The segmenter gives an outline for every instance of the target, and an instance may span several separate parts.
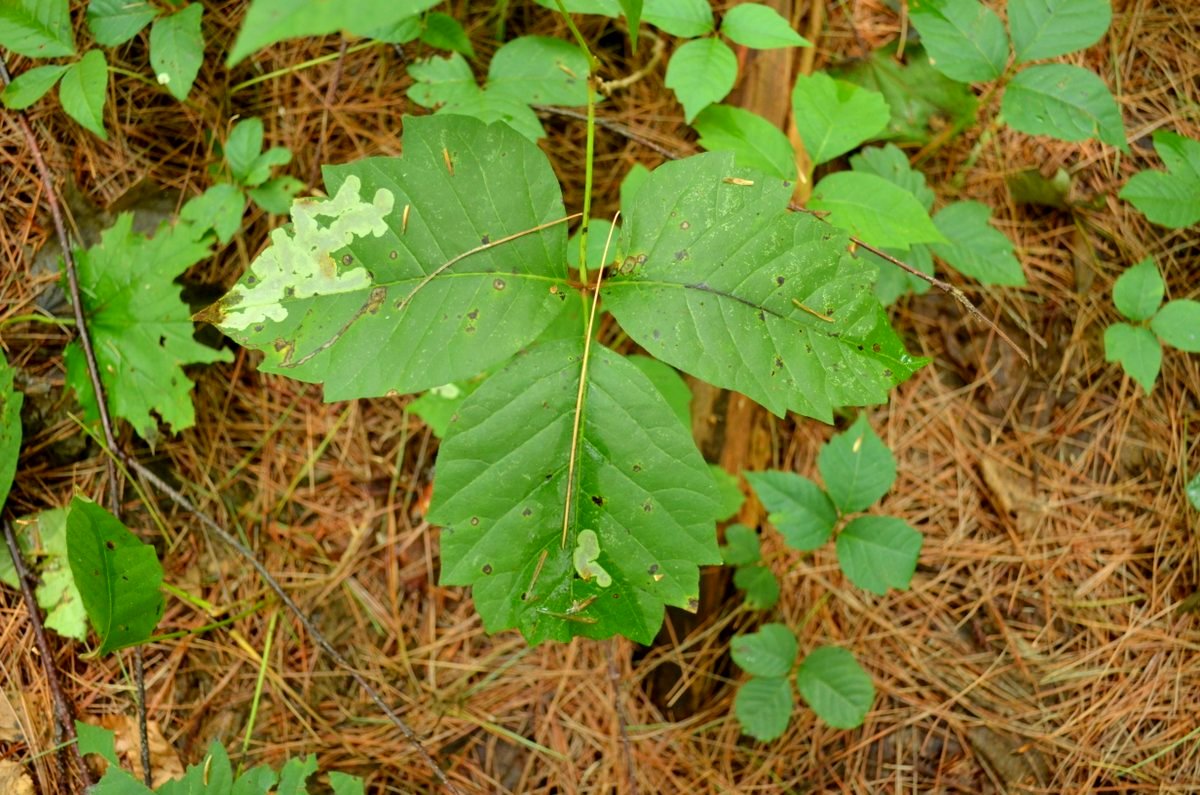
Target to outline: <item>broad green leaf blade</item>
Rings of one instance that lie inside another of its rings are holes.
[[[419,15],[414,15],[396,20],[384,26],[367,28],[356,25],[356,35],[382,42],[397,44],[405,44],[420,38],[423,32],[422,27],[422,21]]]
[[[758,3],[742,3],[733,7],[726,12],[721,22],[720,32],[736,43],[756,49],[768,49],[797,46],[811,46],[811,43],[794,30],[788,22],[774,8]]]
[[[256,187],[265,182],[275,168],[291,162],[292,154],[290,150],[284,147],[273,147],[258,155],[252,162],[243,182],[248,187]]]
[[[438,12],[433,12],[426,15],[424,22],[424,29],[420,35],[421,41],[433,47],[460,53],[468,57],[475,57],[475,51],[466,32],[461,24],[454,17]]]
[[[441,526],[442,585],[472,585],[475,603],[489,633],[517,627],[531,643],[577,636],[604,638],[618,633],[648,644],[660,628],[665,604],[696,610],[700,565],[720,562],[715,536],[716,495],[713,480],[690,437],[650,381],[635,367],[607,348],[592,347],[580,429],[580,445],[566,546],[561,542],[583,342],[574,338],[537,346],[489,379],[465,401],[441,446],[429,520]],[[577,576],[574,555],[581,532],[593,531],[599,549],[593,559],[612,577],[609,586]]]
[[[942,208],[933,218],[934,224],[948,242],[931,244],[936,255],[959,271],[987,285],[1021,286],[1027,283],[1023,271],[1014,253],[1014,247],[1008,237],[990,224],[991,208],[979,202],[971,201],[959,201]]]
[[[186,98],[198,74],[203,61],[204,43],[201,27],[202,5],[196,1],[188,4],[181,10],[155,20],[150,32],[150,61],[159,84],[164,85],[175,98],[182,101]]]
[[[428,390],[407,405],[407,409],[421,419],[438,438],[444,438],[449,429],[451,421],[467,397],[478,388],[480,381],[471,380],[455,384],[448,384]]]
[[[565,216],[559,186],[543,152],[506,125],[490,125],[458,116],[405,117],[402,157],[369,159],[325,169],[328,200],[300,199],[292,206],[293,228],[273,231],[271,244],[227,296],[198,316],[214,322],[240,343],[266,353],[260,369],[323,384],[327,401],[412,392],[470,378],[507,359],[538,336],[565,308],[567,295]]]
[[[904,50],[904,65],[896,61],[895,45],[873,52],[869,58],[853,62],[832,72],[834,76],[882,94],[890,107],[890,119],[886,131],[874,137],[926,143],[936,134],[954,134],[972,124],[976,120],[978,101],[969,86],[946,77],[931,66],[924,49],[910,43]]]
[[[770,521],[783,536],[788,545],[798,550],[807,551],[818,548],[829,539],[837,520],[837,511],[827,494],[812,481],[792,472],[776,471],[767,471],[759,473],[745,473],[745,477],[770,515]]]
[[[734,153],[736,165],[786,180],[795,180],[798,174],[794,150],[786,135],[763,117],[744,109],[723,105],[709,105],[696,118],[692,124],[700,135],[699,144],[709,151],[729,151]]]
[[[1113,299],[1115,307],[1126,318],[1133,321],[1144,321],[1154,316],[1163,301],[1165,286],[1153,258],[1149,257],[1130,268],[1117,279],[1113,288]]]
[[[1120,109],[1104,82],[1094,73],[1080,67],[1062,64],[1035,65],[1023,70],[1007,85],[1002,102],[1002,113],[1012,129],[1034,135],[1045,135],[1065,141],[1078,141],[1094,138],[1128,152]]]
[[[538,36],[524,36],[508,42],[497,51],[489,66],[488,91],[527,104],[541,104],[571,106],[587,105],[587,86],[588,68],[586,57],[578,46],[563,40]]]
[[[422,107],[437,108],[447,104],[461,103],[475,97],[480,91],[470,67],[466,60],[457,52],[445,57],[436,56],[425,60],[412,63],[408,66],[408,73],[414,82],[407,92],[408,98]]]
[[[645,0],[643,4],[642,19],[650,24],[671,35],[683,38],[691,38],[708,34],[715,30],[713,15],[709,0]]]
[[[761,558],[759,535],[752,529],[741,524],[734,524],[725,529],[726,543],[720,547],[723,561],[727,565],[736,565],[741,566],[753,564],[759,562]]]
[[[1169,171],[1165,172],[1147,170],[1134,175],[1119,193],[1120,198],[1130,202],[1153,223],[1172,228],[1183,228],[1200,222],[1200,142],[1161,129],[1153,135],[1155,148]]]
[[[935,198],[933,190],[929,188],[924,174],[912,168],[906,155],[895,144],[888,144],[882,147],[868,147],[850,158],[851,168],[856,172],[876,175],[911,193],[928,213],[932,209]]]
[[[156,17],[158,11],[149,0],[90,0],[87,11],[87,23],[97,43],[105,47],[117,46],[131,39]]]
[[[851,652],[842,648],[822,646],[807,655],[796,675],[797,686],[804,699],[822,721],[835,728],[852,729],[861,725],[874,700],[875,691],[869,674],[861,668]]]
[[[719,521],[726,521],[737,515],[745,501],[745,496],[741,490],[736,476],[727,472],[719,464],[709,464],[709,469],[713,476],[718,494],[718,511],[715,518]],[[690,412],[687,425],[690,430]],[[667,368],[674,372],[673,368]]]
[[[1200,353],[1200,302],[1188,299],[1169,301],[1151,320],[1151,328],[1158,337],[1171,346],[1190,353]]]
[[[22,428],[20,414],[24,396],[21,392],[14,389],[14,371],[0,350],[0,509],[2,509],[14,480],[22,438]],[[7,558],[7,547],[0,557]]]
[[[1186,493],[1191,504],[1197,511],[1200,511],[1200,472],[1198,472],[1188,483],[1186,487]]]
[[[851,233],[869,244],[906,251],[914,244],[947,242],[919,200],[909,192],[874,174],[851,171],[830,173],[821,179],[814,188],[808,208],[828,212],[827,222]]]
[[[731,153],[708,153],[662,165],[642,185],[622,227],[622,248],[627,258],[604,284],[604,302],[630,337],[656,357],[711,384],[740,391],[781,417],[789,409],[830,422],[833,407],[884,402],[888,389],[909,377],[925,361],[907,355],[871,291],[868,267],[848,254],[846,237],[813,217],[787,212],[791,186],[733,166]]]
[[[17,76],[4,90],[0,97],[6,107],[16,110],[27,108],[47,93],[70,67],[66,65],[47,65],[30,69]]]
[[[307,791],[304,785],[307,780],[318,768],[315,755],[310,754],[302,758],[294,758],[287,760],[280,770],[278,787],[275,791],[275,795],[306,795]]]
[[[733,637],[730,648],[732,659],[740,668],[753,676],[771,678],[787,677],[795,663],[798,652],[798,646],[795,636],[789,628],[781,624],[770,623],[762,626],[758,631]]]
[[[363,780],[359,777],[335,771],[328,773],[329,783],[334,795],[364,795],[364,785]]]
[[[915,570],[923,539],[920,533],[898,518],[883,516],[862,516],[850,521],[838,535],[836,549],[840,567],[849,579],[857,586],[880,596],[885,595],[889,587],[907,589]]]
[[[297,194],[306,187],[299,179],[288,176],[282,176],[270,179],[258,186],[247,189],[246,194],[260,207],[267,212],[276,215],[286,215]]]
[[[591,14],[615,18],[621,14],[621,6],[617,0],[564,0],[563,4],[568,13]],[[556,0],[534,0],[537,4],[554,11],[560,11]]]
[[[636,51],[637,47],[639,29],[644,5],[643,0],[620,0],[620,6],[623,14],[627,21],[627,25],[630,37],[630,45],[632,50]]]
[[[68,558],[73,577],[90,620],[101,640],[98,653],[102,654],[145,642],[162,616],[165,604],[160,589],[164,573],[152,546],[144,543],[106,510],[87,500],[75,496],[71,503],[67,519]]]
[[[210,743],[207,754],[198,764],[189,765],[183,777],[163,784],[156,791],[157,795],[208,795],[212,793],[235,795],[266,795],[265,789],[257,791],[245,789],[240,786],[235,787],[233,770],[227,752],[219,742],[215,740]],[[260,768],[254,768],[246,774],[253,779],[262,780],[259,775]],[[266,779],[269,787],[275,783],[275,777],[273,773]],[[243,782],[239,779],[239,785]]]
[[[99,755],[111,765],[116,767],[120,764],[117,757],[115,747],[115,736],[113,732],[102,727],[75,720],[74,724],[77,737],[77,744],[79,752],[82,756],[93,755]]]
[[[99,50],[90,50],[77,62],[71,65],[61,78],[59,89],[60,101],[65,112],[81,125],[103,140],[108,139],[103,120],[103,112],[107,97],[108,68],[104,53]]]
[[[865,414],[860,414],[853,424],[845,431],[834,436],[822,448],[818,455],[818,466],[832,502],[844,513],[865,510],[881,498],[893,485],[897,472],[895,459],[890,450],[873,431]]]
[[[438,4],[438,0],[341,0],[337,3],[326,0],[254,0],[250,5],[237,38],[225,64],[232,67],[257,50],[286,39],[308,36],[321,36],[345,29],[358,33],[385,27],[407,17],[415,15]]]
[[[740,687],[734,701],[734,712],[742,727],[743,733],[765,742],[778,738],[786,731],[795,703],[790,679],[784,678],[755,678],[750,679]]]
[[[635,162],[621,182],[620,189],[620,207],[623,215],[628,215],[632,210],[637,193],[650,175],[650,170],[640,163]]]
[[[224,156],[234,180],[239,184],[244,184],[262,150],[264,135],[263,121],[255,116],[238,121],[231,130],[224,147]]]
[[[69,566],[66,533],[67,510],[53,509],[16,521],[14,528],[19,547],[25,555],[26,562],[35,572],[37,582],[35,594],[39,606],[46,611],[45,626],[63,636],[81,640],[85,639],[87,630],[86,615]],[[15,588],[20,586],[7,547],[0,547],[0,581]],[[0,487],[0,505],[5,489]],[[4,475],[0,471],[0,484]],[[4,463],[0,459],[0,470]]]
[[[1104,336],[1105,357],[1108,362],[1119,362],[1124,370],[1135,382],[1139,384],[1147,395],[1152,391],[1161,367],[1162,351],[1158,340],[1148,328],[1122,323],[1117,323],[1106,328]]]
[[[760,565],[739,566],[734,575],[734,586],[746,592],[745,603],[748,608],[758,610],[768,610],[774,607],[780,596],[780,586],[772,571],[768,567]]]
[[[69,0],[6,0],[0,4],[0,47],[31,58],[48,58],[75,55],[75,49],[69,10]]]
[[[732,89],[737,75],[737,60],[732,50],[717,38],[705,38],[687,42],[678,48],[670,58],[665,79],[666,86],[673,89],[685,112],[685,120],[690,123],[708,105],[719,102],[727,96]]]
[[[810,76],[800,75],[794,85],[791,98],[795,123],[808,155],[816,166],[849,151],[884,130],[889,122],[889,107],[881,94],[818,72]]]
[[[193,383],[182,370],[186,364],[233,360],[230,351],[210,348],[193,340],[194,325],[187,305],[180,298],[180,287],[173,281],[188,268],[210,254],[206,243],[196,242],[188,227],[163,225],[150,240],[132,231],[132,214],[125,213],[103,234],[99,244],[76,254],[84,315],[88,318],[97,362],[112,414],[128,420],[143,439],[156,439],[159,418],[175,433],[195,424],[190,392]],[[78,393],[87,421],[97,421],[99,413],[82,349],[75,341],[66,350],[67,383]]]
[[[180,219],[192,223],[199,229],[212,229],[222,244],[229,242],[240,228],[246,202],[245,196],[240,188],[230,183],[220,183],[211,187],[203,194],[188,201],[180,211]]]
[[[641,371],[659,391],[673,412],[679,419],[682,425],[690,430],[691,424],[691,402],[693,395],[686,382],[674,368],[654,358],[640,355],[631,355],[626,359]],[[735,512],[740,504],[734,508]],[[727,518],[723,515],[720,519]]]
[[[1108,28],[1112,17],[1110,0],[1010,0],[1007,7],[1009,26],[1018,63],[1063,55],[1088,47],[1097,42]]]
[[[921,40],[929,56],[929,62],[938,71],[955,80],[968,83],[990,81],[1002,76],[1008,59],[1009,45],[1003,24],[996,14],[977,0],[910,0],[909,11],[912,22],[921,35]]]

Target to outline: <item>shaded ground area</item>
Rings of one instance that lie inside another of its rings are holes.
[[[784,739],[764,745],[742,737],[730,710],[737,679],[727,659],[728,637],[762,622],[724,582],[716,585],[699,627],[678,627],[647,651],[622,641],[529,648],[515,633],[486,637],[465,591],[438,587],[438,531],[423,522],[437,442],[400,397],[326,405],[318,388],[258,373],[244,350],[232,364],[196,369],[198,426],[139,455],[250,544],[331,639],[404,715],[455,782],[468,792],[1194,792],[1200,790],[1200,636],[1197,614],[1179,608],[1200,589],[1200,523],[1184,497],[1185,476],[1200,467],[1200,358],[1168,350],[1158,385],[1148,397],[1103,356],[1102,330],[1116,319],[1110,285],[1132,263],[1155,256],[1173,298],[1199,297],[1200,249],[1195,231],[1154,228],[1115,195],[1130,174],[1157,164],[1148,136],[1161,127],[1200,138],[1200,8],[1190,1],[1116,0],[1111,32],[1081,58],[1119,94],[1133,156],[1091,142],[1075,145],[1000,131],[983,142],[977,126],[921,164],[941,199],[973,198],[989,204],[1021,255],[1029,287],[985,290],[959,281],[983,311],[1032,353],[1031,367],[939,293],[902,300],[893,314],[912,351],[934,360],[870,418],[899,461],[899,481],[880,509],[920,527],[927,537],[912,590],[877,598],[846,584],[829,548],[803,558],[766,533],[770,563],[784,585],[775,619],[797,629],[804,651],[825,642],[846,645],[873,674],[880,698],[861,730],[834,732],[800,709]],[[319,652],[246,565],[167,501],[142,502],[151,489],[132,481],[124,490],[127,523],[150,536],[157,510],[174,534],[157,542],[171,583],[213,605],[212,611],[171,599],[161,631],[193,630],[256,607],[226,627],[155,644],[146,650],[148,707],[163,741],[152,747],[156,769],[196,761],[212,739],[240,748],[261,668],[266,682],[245,761],[258,764],[315,751],[323,768],[365,775],[371,792],[429,791],[431,777],[393,726]],[[231,74],[210,56],[187,106],[131,79],[115,80],[108,145],[78,130],[49,102],[32,108],[31,121],[84,237],[141,193],[168,207],[204,187],[213,129],[225,129],[234,114],[262,116],[269,141],[296,152],[290,172],[316,187],[319,164],[398,152],[407,81],[400,54],[385,45],[342,55],[332,38],[271,47]],[[21,370],[28,403],[26,445],[10,505],[16,516],[108,489],[103,456],[82,439],[63,389],[62,351],[70,331],[41,323],[0,325],[5,354]],[[8,590],[0,594],[0,755],[32,763],[45,792],[72,790],[54,762],[52,711],[23,603]],[[29,313],[56,278],[34,255],[53,237],[36,173],[16,124],[1,123],[0,321]],[[131,739],[132,682],[120,658],[85,660],[73,644],[57,643],[54,659],[82,718],[109,721]],[[752,460],[813,475],[817,448],[834,430],[799,418],[781,421],[751,410],[723,431]],[[818,70],[908,34],[902,19],[879,2],[830,3],[816,44]],[[601,110],[647,139],[684,154],[695,148],[658,70]],[[265,242],[269,219],[251,214],[241,236],[186,277],[200,305],[234,281]],[[635,161],[653,166],[662,158],[637,141],[603,130],[598,136],[598,214],[615,209],[619,181]],[[564,183],[568,208],[581,204],[583,125],[552,115],[544,145]],[[1061,167],[1072,175],[1073,211],[1016,206],[1005,177],[1032,167],[1048,176]],[[583,28],[618,75],[641,65],[607,23],[588,19]],[[544,9],[515,2],[508,33],[567,34]],[[241,4],[224,1],[206,10],[208,40],[229,42],[241,17]],[[493,49],[491,19],[454,2],[484,63]],[[134,44],[109,56],[118,67],[141,70],[146,54]],[[230,95],[231,85],[295,67]],[[960,189],[952,179],[976,155]],[[752,503],[742,518],[762,521]],[[14,74],[29,65],[9,57]]]

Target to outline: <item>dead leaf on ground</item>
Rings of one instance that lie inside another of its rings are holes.
[[[138,725],[135,717],[124,715],[107,715],[99,718],[97,724],[115,733],[115,750],[122,764],[137,780],[142,780],[142,771]],[[150,719],[147,728],[153,783],[156,788],[168,780],[180,778],[184,775],[184,768],[175,750],[165,738],[157,722]]]
[[[0,795],[35,795],[33,784],[23,765],[13,761],[4,760],[0,762]]]

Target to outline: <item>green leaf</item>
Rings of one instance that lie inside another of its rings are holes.
[[[204,42],[201,26],[202,4],[195,2],[186,5],[182,10],[155,20],[150,32],[150,62],[160,85],[165,85],[168,91],[178,100],[185,100],[203,64]]]
[[[865,510],[881,498],[893,485],[897,474],[895,458],[887,447],[873,431],[865,414],[861,414],[846,431],[835,435],[822,448],[818,455],[818,466],[832,502],[843,513]]]
[[[242,182],[246,187],[255,187],[264,183],[270,176],[273,169],[291,162],[292,154],[290,150],[285,147],[273,147],[258,155],[253,161]]]
[[[665,604],[698,609],[699,565],[721,562],[715,539],[716,496],[713,480],[689,436],[655,388],[638,369],[608,349],[593,345],[579,424],[579,453],[564,547],[564,516],[583,344],[579,338],[539,345],[490,378],[465,401],[441,446],[429,521],[444,527],[441,537],[442,585],[472,585],[475,603],[489,633],[517,627],[531,643],[577,636],[603,638],[618,633],[647,644],[660,629]],[[586,554],[611,576],[611,585],[578,577],[573,553],[585,530],[595,533],[597,549]]]
[[[155,791],[151,790],[140,781],[121,768],[114,764],[109,766],[102,778],[96,785],[88,790],[89,795],[154,795]],[[163,794],[165,790],[159,789],[159,795]]]
[[[563,40],[538,36],[524,36],[508,42],[497,51],[489,66],[488,91],[527,104],[540,104],[574,106],[587,105],[587,87],[588,65],[585,55],[578,46]]]
[[[764,742],[776,739],[786,731],[795,703],[790,681],[786,678],[755,678],[750,679],[740,687],[734,701],[734,713],[742,727],[744,733]]]
[[[132,214],[124,213],[102,234],[100,244],[76,253],[83,312],[89,323],[96,358],[111,413],[129,421],[144,440],[157,436],[158,418],[176,433],[195,424],[190,392],[193,383],[183,371],[183,365],[233,360],[229,350],[215,350],[193,340],[194,325],[187,305],[180,300],[180,288],[173,280],[210,253],[206,244],[194,240],[190,228],[162,225],[154,237],[149,239],[132,231]],[[74,341],[66,350],[67,383],[77,392],[88,422],[97,421],[99,414],[81,347]]]
[[[589,268],[595,269],[612,264],[620,259],[619,246],[619,228],[613,230],[613,225],[608,219],[592,218],[589,227],[587,246],[587,262]],[[567,248],[567,260],[570,267],[578,269],[580,266],[580,246],[581,226],[569,238]],[[610,230],[612,230],[611,244],[609,240]]]
[[[75,720],[74,724],[77,737],[77,744],[79,752],[82,756],[93,755],[98,755],[113,766],[120,766],[115,749],[115,737],[113,732],[102,727]]]
[[[1149,257],[1130,268],[1117,279],[1113,288],[1113,299],[1115,307],[1126,318],[1133,321],[1142,321],[1150,319],[1158,311],[1164,296],[1165,286],[1153,258]]]
[[[192,223],[199,229],[212,229],[222,244],[228,243],[240,229],[246,202],[245,196],[238,186],[228,183],[220,183],[211,187],[203,194],[188,201],[180,211],[180,219]]]
[[[22,438],[22,428],[20,414],[24,397],[22,393],[14,389],[13,383],[15,371],[8,363],[2,351],[0,351],[0,509],[2,509],[14,480]],[[7,554],[0,554],[0,559],[6,558]]]
[[[477,86],[469,66],[459,53],[454,53],[446,58],[435,58],[409,65],[409,73],[415,82],[408,92],[409,99],[425,107],[438,108],[439,113],[472,117],[485,123],[502,121],[535,143],[545,133],[536,115],[525,100],[506,94],[503,84],[498,91],[490,87],[486,91]],[[542,76],[536,80],[520,81],[515,76],[507,81],[509,92],[527,92],[557,85],[567,78],[563,74],[563,78]],[[560,85],[555,91],[563,90]]]
[[[816,73],[810,76],[800,75],[794,85],[791,97],[794,119],[807,153],[815,165],[826,162],[854,148],[885,129],[890,115],[888,106],[882,95],[847,82],[834,79],[823,73]]]
[[[890,118],[885,131],[874,137],[922,143],[928,142],[936,134],[953,134],[969,126],[976,120],[978,101],[969,86],[946,77],[932,67],[923,48],[909,44],[904,51],[905,65],[895,59],[895,45],[873,52],[868,59],[852,61],[846,66],[833,72],[835,76],[882,94],[890,108]]]
[[[776,471],[767,471],[759,473],[745,473],[745,477],[770,515],[769,520],[783,536],[789,546],[804,551],[816,549],[825,543],[832,533],[837,519],[837,512],[828,495],[810,480],[792,472]]]
[[[310,36],[321,36],[345,29],[358,33],[386,27],[438,4],[438,0],[342,0],[336,3],[325,0],[254,0],[250,5],[236,40],[227,58],[226,65],[232,67],[257,50],[286,39]]]
[[[232,767],[227,753],[221,744],[215,740],[210,743],[207,754],[198,764],[189,766],[182,778],[164,783],[156,791],[158,795],[208,795],[212,793],[235,795],[265,795],[265,790],[259,791],[239,788],[237,792],[233,792],[234,778]],[[257,778],[260,768],[256,768],[248,772]],[[275,777],[272,773],[269,780],[268,787],[275,783]]]
[[[671,35],[683,38],[691,38],[708,34],[715,30],[713,15],[708,0],[644,0],[642,18],[648,23]]]
[[[30,69],[17,76],[4,90],[0,97],[6,107],[16,110],[24,109],[33,104],[48,92],[68,69],[69,65],[47,65]]]
[[[654,358],[640,355],[627,356],[628,361],[640,370],[658,390],[684,427],[691,430],[691,402],[693,395],[686,382],[674,368]],[[726,514],[718,519],[725,519],[730,514]],[[741,502],[731,512],[736,512]],[[734,485],[736,491],[736,479]]]
[[[1153,331],[1161,340],[1174,347],[1190,353],[1200,353],[1200,302],[1187,299],[1169,301],[1152,319],[1150,324]]]
[[[740,489],[737,477],[727,472],[719,464],[709,464],[709,469],[713,476],[718,492],[718,511],[715,517],[717,521],[725,521],[732,518],[738,514],[745,500],[745,496]],[[690,431],[690,414],[687,425]],[[673,368],[668,368],[673,372]]]
[[[533,340],[565,309],[568,287],[561,191],[544,153],[506,125],[489,125],[457,116],[405,117],[402,157],[369,159],[324,169],[328,200],[300,199],[292,206],[293,230],[275,229],[271,243],[227,296],[197,317],[214,322],[241,344],[266,353],[259,370],[282,373],[301,380],[324,383],[327,401],[412,392],[470,378],[507,359]],[[434,327],[440,337],[418,345]]]
[[[644,5],[643,0],[620,0],[620,7],[627,21],[627,26],[630,37],[630,45],[632,50],[636,52],[637,46],[639,29]]]
[[[95,503],[76,496],[71,502],[67,519],[68,557],[72,574],[90,621],[101,639],[99,654],[143,643],[150,637],[164,610],[164,600],[160,590],[164,573],[153,548],[141,541],[113,516]]]
[[[612,578],[598,561],[600,552],[599,541],[595,531],[588,529],[580,530],[576,538],[576,545],[572,558],[576,572],[584,582],[589,582],[594,578],[601,588],[606,588],[612,585]]]
[[[907,191],[874,174],[842,171],[829,174],[822,178],[814,188],[808,208],[828,212],[828,222],[873,245],[907,251],[913,244],[946,242],[920,201]]]
[[[615,18],[621,14],[621,6],[617,0],[564,0],[564,5],[568,13],[591,14]],[[534,0],[537,4],[554,11],[559,10],[556,0]]]
[[[720,547],[722,558],[725,564],[742,566],[756,563],[761,560],[760,541],[757,533],[752,529],[741,524],[734,524],[727,527],[725,531],[726,543]]]
[[[1153,223],[1172,228],[1184,228],[1200,222],[1200,142],[1161,129],[1153,134],[1155,148],[1169,171],[1165,172],[1147,170],[1134,175],[1120,191],[1119,197],[1130,202]]]
[[[822,721],[835,728],[852,729],[861,725],[874,700],[875,691],[869,674],[861,668],[851,652],[837,647],[823,646],[815,649],[804,659],[797,673],[797,686],[804,699]]]
[[[788,180],[795,180],[798,175],[794,151],[786,135],[763,117],[744,109],[723,105],[709,105],[694,119],[693,126],[700,135],[699,144],[709,151],[729,151],[734,153],[736,165]]]
[[[1193,507],[1200,512],[1200,472],[1198,472],[1188,483],[1186,487],[1186,494]]]
[[[991,81],[1003,75],[1009,54],[1009,42],[1002,22],[996,14],[977,0],[910,0],[909,13],[913,24],[921,35],[921,40],[929,56],[929,62],[936,69],[952,79],[967,83]]]
[[[267,212],[276,215],[284,215],[288,213],[289,209],[297,194],[305,188],[304,184],[298,179],[288,176],[281,176],[266,181],[259,186],[247,189],[246,193],[257,205]]]
[[[480,91],[470,67],[464,58],[458,52],[446,57],[436,56],[409,64],[408,73],[414,82],[407,92],[408,98],[420,106],[428,108],[437,108],[444,105],[464,102],[474,97]]]
[[[157,16],[158,11],[149,0],[90,0],[87,11],[87,23],[97,43],[105,47],[112,47],[125,43],[136,35]]]
[[[423,32],[421,19],[419,15],[412,15],[391,22],[386,25],[367,28],[360,26],[356,26],[356,35],[382,42],[398,44],[405,44],[418,39]]]
[[[920,533],[898,518],[882,516],[862,516],[850,521],[838,535],[836,549],[840,566],[848,578],[857,586],[881,596],[886,594],[888,588],[907,589],[914,573],[923,539]]]
[[[103,140],[108,140],[103,121],[103,111],[107,97],[108,67],[104,54],[99,50],[90,50],[77,62],[71,65],[61,78],[59,89],[59,97],[64,110],[70,117]]]
[[[1064,55],[1090,46],[1098,41],[1109,27],[1112,15],[1110,0],[1011,0],[1008,4],[1008,19],[1018,63]]]
[[[990,224],[991,208],[977,201],[959,201],[946,206],[933,216],[933,222],[949,243],[932,243],[932,250],[936,255],[959,271],[987,285],[1021,286],[1027,283],[1020,263],[1015,256],[1012,243],[1004,234]]]
[[[622,181],[620,187],[620,206],[622,214],[625,215],[632,211],[638,191],[650,175],[650,170],[640,163],[635,162]]]
[[[230,168],[230,172],[237,184],[244,184],[261,152],[263,143],[264,131],[262,119],[255,117],[250,117],[239,121],[231,130],[224,147],[224,157]]]
[[[782,678],[789,674],[795,662],[798,651],[798,644],[792,631],[782,624],[771,623],[763,625],[757,632],[735,636],[731,643],[731,655],[733,660],[740,668],[753,676],[769,678]]]
[[[75,55],[75,49],[70,17],[68,0],[5,0],[0,6],[0,46],[21,55],[33,58],[48,58]]]
[[[740,391],[781,417],[789,409],[830,422],[833,407],[883,402],[890,387],[910,376],[925,361],[907,355],[871,292],[868,267],[848,254],[846,237],[813,217],[787,212],[792,188],[784,182],[735,168],[730,153],[709,153],[661,165],[642,185],[621,229],[625,261],[604,283],[604,301],[629,336],[654,356],[713,385]]]
[[[737,60],[732,50],[717,38],[705,38],[687,42],[678,48],[670,58],[665,79],[666,86],[673,89],[685,112],[685,119],[689,124],[706,107],[725,98],[732,89],[737,75]]]
[[[418,416],[433,432],[439,438],[444,438],[449,429],[451,421],[464,401],[479,385],[480,381],[473,380],[452,384],[448,384],[430,389],[408,404],[408,410]]]
[[[1107,328],[1104,335],[1105,357],[1108,362],[1119,362],[1126,373],[1138,383],[1147,395],[1152,391],[1161,367],[1162,352],[1158,340],[1150,330],[1140,326],[1136,327],[1123,323],[1116,323]]]
[[[278,787],[275,791],[275,795],[306,795],[307,791],[304,785],[306,781],[317,769],[316,755],[310,754],[303,758],[294,758],[287,760],[280,771]]]
[[[1063,64],[1047,64],[1025,68],[1008,84],[1002,102],[1002,113],[1012,129],[1035,135],[1045,135],[1066,141],[1077,141],[1094,138],[1128,152],[1120,109],[1104,82],[1095,74],[1080,67]]]
[[[874,286],[874,293],[884,306],[889,306],[901,297],[910,293],[920,295],[928,292],[931,286],[928,282],[907,272],[869,251],[863,249],[856,252],[856,255],[875,268],[878,273]],[[928,245],[917,244],[910,247],[908,252],[884,248],[880,250],[919,271],[930,275],[934,273],[932,251]]]
[[[888,144],[882,147],[868,147],[850,158],[851,168],[856,172],[876,175],[911,193],[928,213],[932,209],[935,198],[933,190],[929,188],[924,174],[912,168],[906,155],[895,144]]]
[[[768,49],[797,46],[812,46],[810,42],[793,30],[790,24],[774,9],[768,6],[756,3],[744,3],[735,6],[727,11],[722,19],[720,32],[738,44],[757,49]]]
[[[14,527],[19,546],[37,577],[35,596],[40,607],[47,612],[44,625],[62,636],[82,640],[87,636],[86,615],[69,566],[66,532],[66,509],[53,509],[17,521]],[[0,551],[0,581],[16,589],[19,585],[8,549],[4,546]],[[0,504],[2,504],[4,489],[0,489]]]
[[[446,14],[438,12],[432,12],[426,15],[424,22],[424,28],[420,35],[421,41],[433,47],[460,53],[473,58],[475,53],[469,37],[458,20]]]
[[[780,586],[772,571],[768,567],[760,565],[740,566],[734,573],[734,583],[736,587],[746,592],[745,604],[748,608],[758,610],[769,610],[778,602],[780,595]]]

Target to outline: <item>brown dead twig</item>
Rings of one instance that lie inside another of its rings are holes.
[[[136,472],[182,509],[193,515],[214,535],[244,558],[302,625],[320,648],[361,687],[371,700],[399,730],[447,791],[456,795],[459,791],[425,748],[417,734],[383,699],[375,689],[328,640],[311,619],[284,590],[252,551],[176,490],[120,447],[115,434],[89,330],[83,314],[77,267],[56,189],[37,140],[23,112],[15,112],[14,116],[26,140],[40,176],[63,255],[75,325],[85,357],[89,376],[96,398],[107,449],[111,505],[116,510],[120,501],[115,461]],[[15,562],[54,700],[56,716],[62,732],[70,742],[82,778],[89,787],[93,782],[80,754],[67,700],[54,670],[48,642],[27,577],[27,572],[7,521],[4,533]],[[151,774],[145,710],[144,682],[138,677],[139,724],[143,769],[148,780]],[[0,57],[0,81],[6,87],[11,81],[5,62]],[[134,672],[142,672],[141,657],[138,653]]]

